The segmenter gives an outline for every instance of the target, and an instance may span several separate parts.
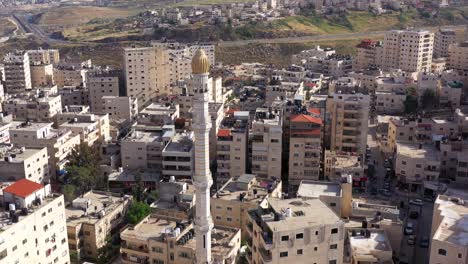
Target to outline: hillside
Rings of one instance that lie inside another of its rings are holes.
[[[0,37],[7,36],[11,34],[12,32],[16,30],[16,25],[11,21],[7,18],[0,17]]]

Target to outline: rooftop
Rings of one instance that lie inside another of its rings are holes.
[[[276,189],[278,186],[278,182],[270,180],[257,179],[255,175],[249,174],[242,174],[237,180],[229,179],[218,191],[214,196],[218,199],[227,200],[234,200],[245,202],[260,202]]]
[[[28,159],[32,156],[43,150],[45,148],[38,148],[12,147],[9,145],[0,145],[0,163],[6,162],[11,163],[21,163]]]
[[[108,181],[130,182],[135,182],[135,177],[138,173],[140,175],[143,182],[158,182],[160,179],[160,174],[157,172],[144,171],[136,170],[125,170],[119,171],[121,170],[117,171],[116,171],[109,173],[108,177]]]
[[[291,122],[293,122],[312,123],[321,125],[322,124],[322,120],[319,118],[313,117],[308,115],[300,114],[298,115],[292,115],[290,118]]]
[[[460,198],[450,197],[451,196],[440,195],[437,199],[435,203],[439,205],[437,210],[440,210],[440,214],[443,218],[439,226],[434,235],[433,239],[435,240],[442,241],[459,246],[464,247],[468,247],[468,206],[464,200]]]
[[[439,161],[439,155],[437,150],[434,145],[428,144],[420,144],[402,143],[398,142],[397,145],[397,153],[400,155],[408,156],[412,158],[415,158],[424,159],[432,161]]]
[[[193,134],[176,134],[173,138],[171,142],[167,145],[163,151],[164,152],[184,152],[188,153],[192,151],[193,145],[193,140],[192,138]]]
[[[297,193],[297,197],[318,198],[321,196],[341,196],[341,187],[339,183],[326,182],[318,181],[311,181],[303,180],[300,184]]]
[[[36,191],[45,187],[41,184],[25,179],[21,179],[12,184],[4,189],[3,190],[4,193],[10,193],[15,195],[16,196],[24,198],[28,197],[30,195]]]
[[[359,262],[363,258],[373,259],[376,261],[386,261],[382,259],[382,253],[386,253],[388,258],[390,258],[386,260],[390,262],[377,262],[380,263],[392,263],[392,249],[388,238],[384,230],[368,229],[367,230],[361,229],[353,229],[348,232],[350,245],[351,247],[353,256],[357,257]]]

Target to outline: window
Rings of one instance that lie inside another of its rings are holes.
[[[190,258],[189,254],[185,252],[180,252],[179,257],[186,258]]]
[[[232,220],[232,218],[228,217],[227,216],[227,221],[231,222]]]
[[[318,249],[318,247],[314,247],[314,251],[317,251]]]
[[[439,249],[438,252],[439,256],[440,255],[446,256],[447,253],[445,249]]]
[[[159,247],[152,247],[152,251],[158,253],[163,253],[163,248]]]
[[[17,245],[16,245],[12,248],[12,252],[13,251],[17,250]]]
[[[330,249],[337,249],[337,244],[332,244],[331,246],[330,244]]]
[[[23,245],[27,243],[27,239],[24,239],[22,242]]]
[[[227,211],[232,211],[232,207],[227,207]]]
[[[335,207],[336,205],[336,203],[335,202],[331,202],[330,205],[331,207]]]
[[[406,161],[402,161],[402,163],[401,161],[402,165],[406,165],[407,164]]]
[[[331,260],[330,259],[329,264],[335,264],[338,262],[335,260]]]
[[[288,241],[289,240],[289,236],[282,236],[281,239],[281,241]]]
[[[338,233],[338,228],[335,228],[331,229],[331,234],[335,234]]]
[[[164,261],[159,259],[153,259],[153,264],[164,264]]]
[[[282,258],[283,257],[287,257],[288,256],[288,252],[287,251],[285,252],[280,252],[280,257]]]
[[[303,237],[303,233],[299,233],[297,234],[296,235],[296,239],[303,239],[304,235]]]
[[[298,249],[297,251],[297,255],[302,255],[303,253],[303,249]]]

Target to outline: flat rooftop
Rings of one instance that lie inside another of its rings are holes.
[[[303,180],[300,184],[297,193],[297,197],[318,198],[321,196],[332,196],[341,197],[341,188],[340,184],[336,183],[329,182],[313,181],[309,181]]]
[[[218,199],[236,201],[234,200],[240,201],[241,193],[243,196],[243,202],[260,202],[279,185],[276,181],[259,179],[254,180],[250,188],[245,190],[241,185],[245,185],[249,183],[242,182],[242,176],[249,175],[251,174],[245,174],[240,176],[238,180],[231,179],[222,186],[214,196]],[[253,193],[256,192],[256,194]]]
[[[159,182],[160,178],[160,173],[158,172],[154,172],[135,170],[125,170],[121,171],[117,171],[111,172],[108,176],[108,181],[129,182],[135,182],[135,177],[138,173],[139,174],[143,182]]]
[[[438,210],[440,210],[440,214],[443,218],[433,237],[434,240],[442,241],[459,246],[464,247],[468,247],[468,206],[466,202],[463,198],[458,198],[440,195],[437,199],[435,203],[439,205]]]
[[[384,230],[378,230],[368,229],[369,233],[367,237],[365,234],[365,230],[354,229],[348,232],[350,244],[354,256],[374,256],[378,259],[380,259],[381,253],[378,252],[389,252],[391,256],[392,249],[388,238]]]
[[[193,143],[192,134],[176,134],[172,140],[165,148],[163,152],[168,152],[166,151],[173,152],[184,152],[189,153],[192,149],[194,144]]]
[[[20,163],[28,159],[32,156],[36,154],[41,151],[45,148],[23,148],[23,149],[16,147],[11,147],[4,145],[0,145],[0,163]],[[12,158],[8,161],[4,160],[8,157]]]
[[[139,115],[162,115],[173,114],[176,110],[176,108],[172,105],[167,106],[165,105],[153,103],[151,104],[139,112]]]
[[[104,192],[91,191],[79,197],[74,200],[73,203],[79,199],[78,201],[83,202],[88,201],[90,204],[86,212],[84,209],[72,206],[66,208],[65,212],[67,220],[67,226],[75,226],[81,223],[94,224],[98,222],[101,218],[99,216],[99,212],[104,211],[106,216],[110,212],[114,211],[118,207],[128,198],[127,196],[121,197],[117,194],[115,194]]]
[[[161,132],[156,132],[138,131],[133,131],[133,133],[125,138],[124,141],[135,142],[145,142],[149,143],[154,142],[162,142],[163,138]]]
[[[397,153],[403,155],[408,156],[413,158],[417,158],[424,159],[432,161],[439,161],[439,152],[435,147],[434,145],[430,144],[422,144],[421,149],[419,144],[402,143],[398,142],[397,145]]]

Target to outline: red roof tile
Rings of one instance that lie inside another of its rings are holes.
[[[23,198],[25,198],[36,191],[44,187],[43,185],[26,179],[22,179],[17,181],[3,190],[3,192],[7,192]]]
[[[322,125],[322,120],[319,118],[314,117],[302,114],[298,114],[300,115],[292,115],[291,118],[291,122],[308,122]]]
[[[219,137],[227,137],[231,136],[231,132],[230,129],[219,129],[217,135]]]
[[[297,131],[293,131],[292,134],[299,135],[319,135],[321,134],[321,130],[317,128],[318,129],[307,130]]]
[[[321,112],[319,108],[310,108],[309,107],[308,112],[316,115],[320,115]]]

